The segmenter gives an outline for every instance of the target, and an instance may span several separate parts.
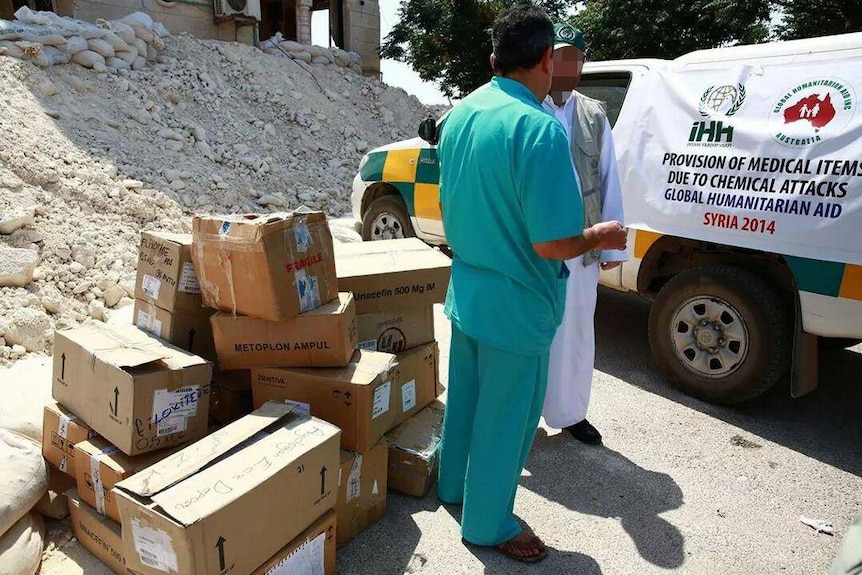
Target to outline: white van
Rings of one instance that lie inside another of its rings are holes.
[[[602,285],[639,294],[653,300],[648,334],[655,359],[673,383],[691,395],[717,403],[738,403],[762,394],[790,370],[791,393],[795,398],[816,388],[818,343],[849,346],[862,341],[862,105],[862,32],[814,39],[698,51],[673,60],[635,60],[587,63],[578,90],[605,103],[614,132],[629,238],[631,260],[601,276]],[[438,167],[434,146],[418,137],[372,150],[362,159],[353,189],[353,212],[366,240],[416,235],[430,244],[446,245],[438,203]]]

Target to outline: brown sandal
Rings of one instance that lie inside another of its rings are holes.
[[[547,548],[543,542],[538,537],[533,534],[528,534],[531,538],[526,541],[517,541],[516,537],[494,547],[498,552],[508,557],[521,562],[531,563],[540,561],[547,556]]]

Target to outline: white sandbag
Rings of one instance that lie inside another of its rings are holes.
[[[38,66],[45,67],[68,63],[70,61],[71,55],[64,51],[52,46],[42,46],[40,52],[39,58],[33,58],[33,62]]]
[[[90,50],[84,50],[73,55],[71,61],[80,65],[86,68],[95,69],[99,68],[104,69],[106,65],[106,62],[104,57],[98,53]]]
[[[0,429],[0,533],[6,532],[13,524],[30,511],[47,491],[48,478],[46,464],[41,454],[41,446],[30,438],[12,431]]]
[[[88,41],[88,49],[97,53],[104,57],[105,59],[115,57],[115,52],[111,45],[105,41],[101,39],[92,39]]]
[[[64,47],[66,43],[65,37],[54,28],[41,25],[18,22],[8,22],[0,20],[0,40],[20,40],[54,46],[60,47]]]
[[[116,57],[106,58],[106,64],[108,68],[112,68],[118,70],[127,70],[131,69],[130,64],[124,60]]]
[[[38,514],[28,513],[17,522],[5,533],[0,538],[0,575],[34,575],[38,572],[41,561],[45,534],[44,522]]]
[[[145,58],[139,56],[132,64],[131,67],[132,69],[137,71],[145,69],[147,65],[147,62]]]
[[[88,45],[86,39],[80,36],[73,36],[68,38],[65,50],[68,54],[73,55],[88,49]]]
[[[168,29],[160,22],[155,22],[153,28],[154,33],[159,37],[162,38],[170,37],[171,35]]]
[[[129,45],[132,45],[136,39],[135,31],[132,27],[125,23],[118,21],[110,21],[108,24],[113,32]]]
[[[105,32],[98,27],[88,22],[68,17],[61,17],[53,12],[47,11],[33,11],[26,7],[21,7],[15,14],[18,21],[30,24],[35,24],[52,27],[59,33],[65,36],[74,35],[78,35],[88,39],[95,37],[101,37]]]
[[[278,48],[279,44],[284,41],[283,36],[281,32],[276,32],[276,34],[268,39],[260,43],[260,50],[266,51],[269,49]]]
[[[23,59],[25,58],[23,49],[15,42],[6,40],[0,40],[0,55],[2,55],[19,59]]]
[[[9,368],[0,368],[0,428],[15,431],[32,438],[40,444],[42,440],[42,428],[45,404],[52,401],[53,360],[49,357],[32,357],[18,361]]]
[[[139,55],[136,49],[133,51],[121,51],[116,52],[115,57],[124,61],[130,66],[132,65],[139,56]]]
[[[141,12],[136,12],[121,19],[120,21],[127,24],[133,28],[137,37],[148,43],[152,43],[155,36],[153,30],[154,22],[150,16]]]
[[[130,47],[134,47],[138,53],[138,55],[146,59],[147,58],[149,45],[142,40],[138,38],[134,38],[134,42],[130,43]]]
[[[126,51],[130,50],[130,45],[112,31],[108,31],[106,35],[102,39],[111,45],[115,52]]]

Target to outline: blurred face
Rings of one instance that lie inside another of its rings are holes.
[[[566,101],[579,82],[585,60],[584,52],[573,46],[565,46],[553,51],[553,76],[551,82],[550,93],[555,103],[559,105]]]

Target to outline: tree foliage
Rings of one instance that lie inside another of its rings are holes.
[[[862,0],[776,0],[775,5],[783,14],[783,19],[777,29],[777,36],[783,39],[796,39],[817,36],[838,34],[862,31]]]

